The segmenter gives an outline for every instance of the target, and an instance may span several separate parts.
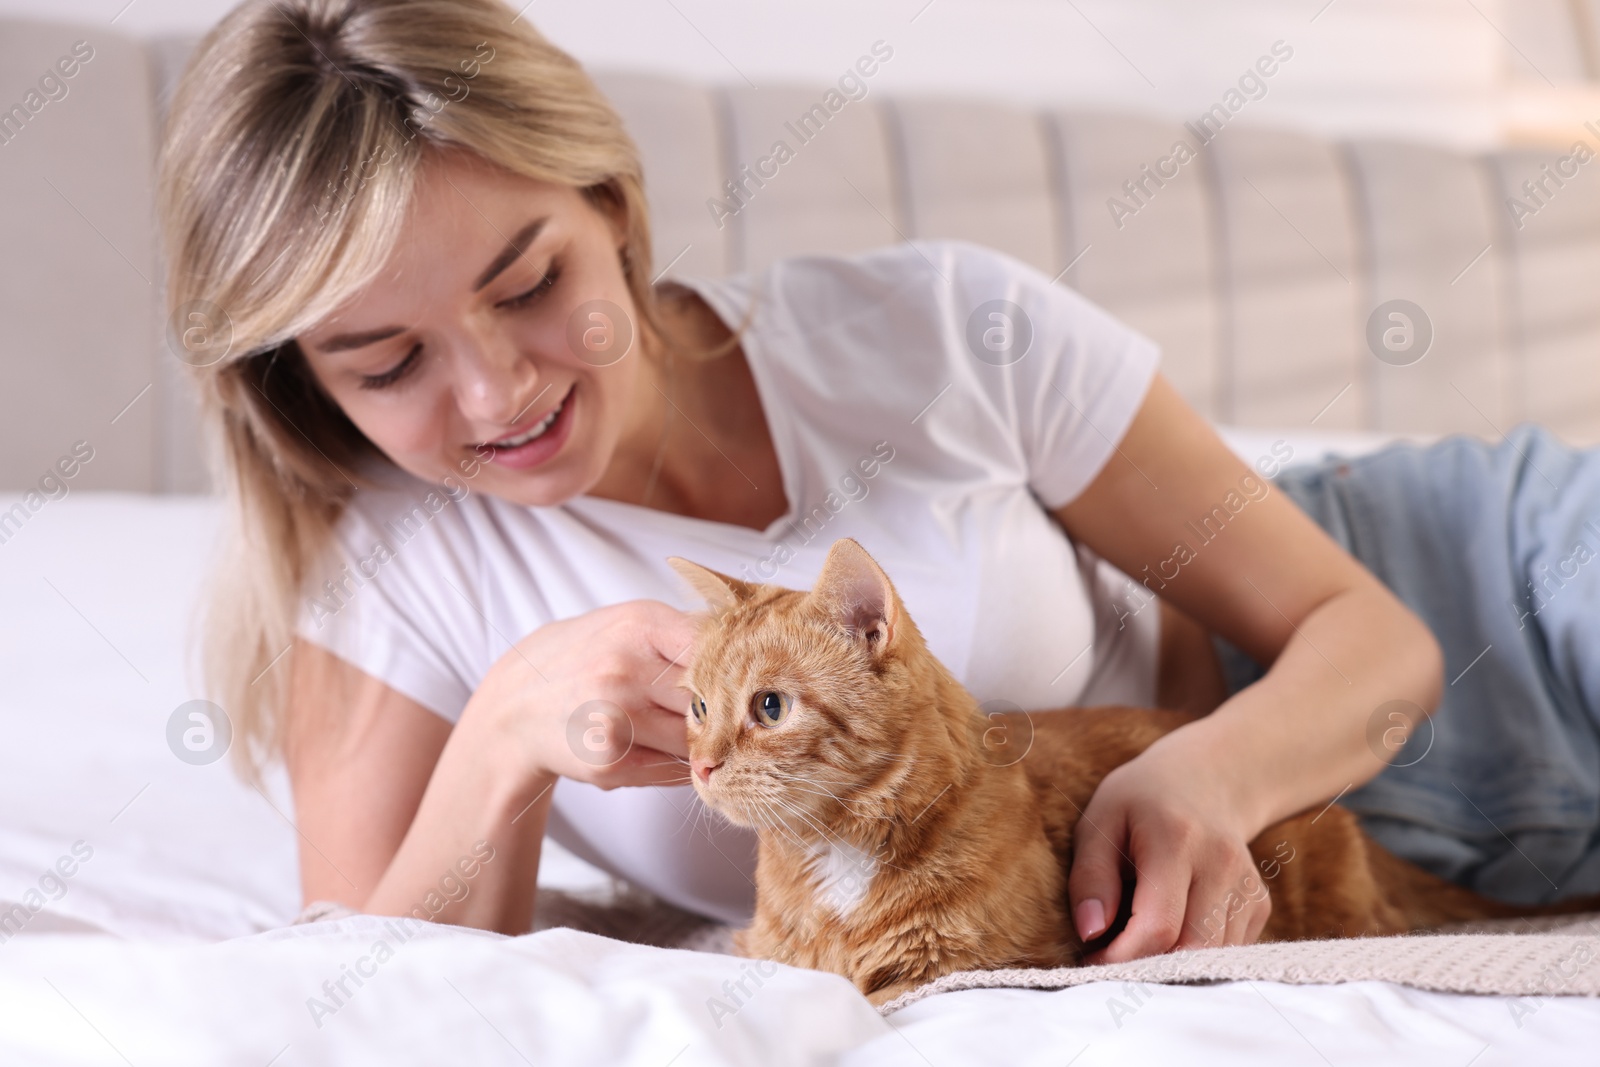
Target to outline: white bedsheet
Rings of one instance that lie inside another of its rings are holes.
[[[1089,1067],[1159,1064],[1229,1067],[1254,1064],[1419,1065],[1592,1064],[1599,1014],[1591,1001],[1548,1001],[1518,1022],[1506,1000],[1425,993],[1376,982],[1317,987],[1234,982],[1209,987],[1088,985],[1064,991],[974,990],[931,997],[884,1020],[840,977],[782,967],[736,1002],[722,986],[742,978],[746,962],[721,955],[643,948],[562,929],[514,939],[444,928],[400,944],[383,964],[364,963],[377,939],[396,940],[385,920],[364,918],[213,945],[141,945],[97,937],[46,934],[8,944],[0,968],[0,1060],[33,1065],[184,1065],[507,1064],[706,1065],[830,1063],[919,1067],[979,1063]],[[331,1013],[310,1003],[335,1004],[323,987],[359,964],[368,974]]]
[[[399,945],[382,920],[364,918],[275,931],[299,910],[293,830],[281,775],[261,793],[239,784],[224,761],[198,768],[177,760],[165,745],[166,718],[198,692],[184,664],[193,601],[220,518],[215,500],[78,493],[40,508],[0,549],[0,902],[26,900],[29,889],[55,892],[48,874],[79,840],[94,853],[61,881],[66,890],[11,933],[0,925],[0,1064],[126,1064],[629,1063],[658,1067],[729,1063],[1094,1064],[1414,1063],[1482,1067],[1505,1063],[1595,1063],[1600,1002],[1558,999],[1539,1002],[1432,994],[1374,982],[1320,987],[1254,983],[1127,989],[1101,983],[1058,992],[979,990],[935,996],[884,1020],[839,977],[783,968],[727,1014],[712,1001],[736,1005],[724,986],[747,976],[749,963],[726,956],[644,948],[559,929],[516,939],[435,926]],[[1228,436],[1248,461],[1282,435],[1296,442],[1296,459],[1372,440],[1247,433]],[[328,1016],[307,1002],[356,965],[375,972]],[[573,887],[595,881],[594,871],[551,849],[540,882]],[[397,944],[392,960],[362,963],[383,937]]]

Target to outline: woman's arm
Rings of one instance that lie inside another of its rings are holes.
[[[1152,573],[1151,590],[1270,668],[1266,675],[1193,724],[1169,735],[1105,779],[1085,813],[1099,831],[1080,835],[1069,887],[1080,934],[1093,938],[1115,914],[1127,865],[1137,869],[1133,919],[1097,959],[1113,962],[1192,945],[1253,941],[1271,910],[1246,844],[1272,823],[1330,799],[1376,775],[1385,765],[1366,740],[1368,719],[1382,703],[1404,698],[1431,712],[1442,694],[1442,653],[1426,626],[1278,490],[1253,499],[1240,480],[1257,477],[1159,374],[1117,452],[1085,492],[1055,514],[1068,533],[1138,580]],[[1213,521],[1204,543],[1194,531],[1230,494],[1247,502],[1223,524]]]
[[[453,730],[447,721],[324,649],[303,640],[295,644],[284,756],[292,782],[300,844],[301,878],[305,903],[331,899],[372,914],[405,915],[506,932],[522,932],[530,925],[549,791],[531,807],[525,794],[540,783],[535,777],[523,782],[485,748],[463,715],[465,729]]]
[[[482,680],[453,728],[433,713],[316,645],[296,642],[284,751],[294,793],[305,899],[336,899],[371,914],[405,915],[516,934],[531,928],[540,850],[555,781],[564,776],[606,788],[687,782],[686,704],[678,661],[694,639],[690,617],[660,602],[634,600],[542,626],[504,653]]]

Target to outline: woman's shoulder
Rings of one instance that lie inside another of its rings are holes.
[[[886,297],[969,293],[1049,282],[1047,277],[1032,266],[1001,251],[968,241],[952,239],[915,240],[877,247],[850,254],[805,254],[777,260],[756,278],[768,289],[792,296],[825,295],[869,305],[881,305]]]
[[[1076,332],[1085,327],[1126,329],[1093,303],[1033,265],[994,248],[959,239],[918,239],[847,254],[804,254],[782,258],[758,270],[719,279],[696,279],[693,284],[735,322],[747,311],[759,330],[807,337],[890,330],[901,336],[964,335],[974,323],[987,324],[989,305],[1018,307],[1038,331]]]

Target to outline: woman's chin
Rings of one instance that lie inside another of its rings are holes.
[[[528,470],[522,470],[486,465],[483,474],[492,476],[472,487],[515,504],[527,507],[550,507],[560,505],[586,493],[600,480],[598,474],[582,469],[575,456],[557,455],[548,465]]]

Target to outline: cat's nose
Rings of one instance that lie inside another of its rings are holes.
[[[711,774],[720,764],[695,758],[691,760],[692,773],[704,783],[708,784]]]

